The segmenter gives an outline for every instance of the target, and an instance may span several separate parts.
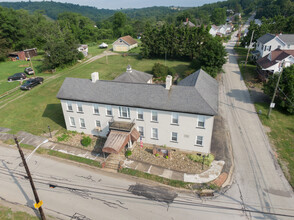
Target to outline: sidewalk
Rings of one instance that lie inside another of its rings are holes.
[[[178,180],[186,182],[197,183],[206,183],[215,180],[220,176],[224,166],[225,162],[221,160],[217,161],[213,161],[211,167],[203,173],[199,174],[189,174],[182,172],[171,170],[161,167],[149,164],[143,162],[126,159],[123,162],[122,167],[129,168],[151,174],[174,180]],[[20,143],[32,145],[32,146],[36,147],[40,145],[41,148],[49,149],[67,154],[73,155],[97,161],[101,163],[106,160],[99,155],[88,150],[71,146],[50,141],[46,142],[47,138],[38,136],[22,131],[21,131],[14,135],[7,133],[10,129],[0,127],[0,140],[5,141],[17,137]]]

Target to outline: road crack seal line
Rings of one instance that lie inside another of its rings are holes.
[[[252,219],[251,214],[249,211],[249,215],[248,215],[245,203],[244,202],[242,193],[239,185],[237,181],[236,182],[238,188],[239,194],[240,192],[240,196],[242,211],[245,215],[247,218],[248,219]]]

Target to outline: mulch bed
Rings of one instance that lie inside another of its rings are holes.
[[[198,163],[191,160],[187,157],[187,153],[184,153],[178,150],[172,150],[171,152],[171,156],[167,159],[162,156],[155,156],[152,152],[153,148],[144,146],[141,148],[137,145],[132,151],[132,155],[128,157],[129,159],[143,162],[158,166],[177,171],[194,174],[198,174],[203,172],[209,168],[208,166],[204,165],[204,169],[202,171],[202,163]]]

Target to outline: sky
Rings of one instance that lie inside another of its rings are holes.
[[[172,6],[193,7],[200,6],[204,4],[211,3],[219,1],[225,1],[223,0],[52,0],[56,2],[70,3],[82,5],[93,6],[100,9],[102,8],[107,9],[133,8],[140,8],[156,6]],[[25,1],[29,1],[27,0],[0,0],[0,1],[5,2]],[[33,1],[42,1],[40,0],[30,0]]]

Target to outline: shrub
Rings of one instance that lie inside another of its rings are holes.
[[[132,155],[132,151],[131,150],[127,150],[125,153],[125,156],[128,157]]]
[[[82,60],[84,58],[84,54],[81,52],[79,52],[77,56],[78,60]]]
[[[154,155],[157,157],[160,155],[157,153]]]
[[[155,63],[153,67],[152,68],[152,74],[157,78],[161,78],[163,81],[167,75],[171,75],[174,76],[176,72],[173,68],[170,68],[164,65],[159,63]]]
[[[86,136],[82,138],[81,143],[84,147],[86,147],[90,145],[92,141],[92,139],[90,137]]]
[[[166,154],[165,158],[168,159],[168,156]]]
[[[64,132],[61,136],[57,137],[57,139],[60,143],[62,141],[67,141],[69,139],[69,135],[65,133]]]
[[[190,154],[186,156],[191,160],[195,162],[202,163],[203,161],[203,157],[200,155]],[[204,160],[204,164],[208,166],[210,166],[211,162],[214,160],[214,156],[211,154],[207,155],[209,156],[205,156]]]

